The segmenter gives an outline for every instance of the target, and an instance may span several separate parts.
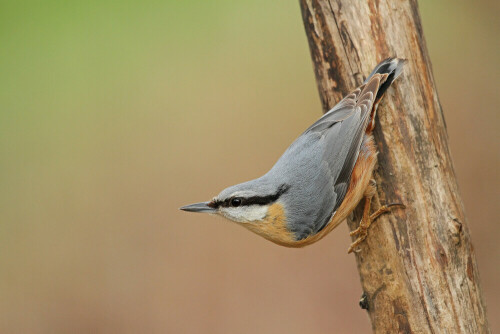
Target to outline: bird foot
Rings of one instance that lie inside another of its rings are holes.
[[[399,203],[390,203],[392,204],[385,205],[381,207],[375,212],[366,219],[363,219],[360,223],[358,228],[350,233],[350,236],[359,236],[350,246],[347,253],[352,253],[353,251],[358,252],[360,250],[355,250],[357,246],[363,242],[366,238],[368,234],[368,230],[372,223],[382,215],[382,214],[390,212],[393,208],[398,207],[405,209],[407,207],[403,204]]]

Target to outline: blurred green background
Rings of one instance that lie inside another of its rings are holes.
[[[353,257],[345,254],[350,241],[345,224],[319,243],[301,250],[284,249],[219,218],[178,212],[180,205],[208,199],[225,187],[264,174],[296,136],[322,113],[297,1],[100,1],[0,1],[0,333],[369,333],[370,321],[358,305],[361,289]],[[500,159],[498,74],[500,56],[498,2],[438,1],[420,1],[420,9],[437,85],[447,121],[450,143],[470,226],[493,332],[500,330],[499,273],[498,259],[500,254],[498,207],[500,180],[498,174]]]

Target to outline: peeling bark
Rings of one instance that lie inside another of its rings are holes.
[[[396,210],[382,217],[370,228],[369,235],[356,257],[364,294],[363,305],[369,313],[374,333],[490,333],[480,287],[477,266],[449,149],[445,122],[435,86],[416,1],[372,0],[300,0],[304,24],[309,43],[319,91],[324,111],[329,110],[346,94],[359,85],[378,62],[391,55],[409,59],[404,72],[387,92],[379,107],[374,134],[379,152],[379,164],[375,172],[378,189],[374,201],[374,209],[385,203],[399,202],[408,205],[406,210]],[[351,230],[356,228],[361,217],[361,205],[347,221]]]

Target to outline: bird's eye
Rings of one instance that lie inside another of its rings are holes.
[[[233,198],[232,200],[231,198],[230,204],[231,206],[236,207],[240,206],[242,202],[241,198]]]

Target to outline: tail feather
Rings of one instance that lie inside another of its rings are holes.
[[[369,125],[366,130],[367,133],[370,133],[373,129],[375,125],[375,115],[378,104],[386,90],[389,88],[392,83],[402,72],[404,66],[407,60],[393,57],[394,58],[388,58],[379,63],[365,81],[364,84],[367,84],[371,80],[373,76],[379,74],[383,76],[383,80],[380,84],[373,104],[373,108],[371,112]]]
[[[406,59],[396,58],[388,58],[379,63],[365,81],[366,84],[370,80],[372,76],[378,73],[381,74],[388,74],[387,79],[383,82],[379,88],[375,101],[375,105],[377,104],[385,92],[396,78],[401,74],[404,66],[407,61]]]

